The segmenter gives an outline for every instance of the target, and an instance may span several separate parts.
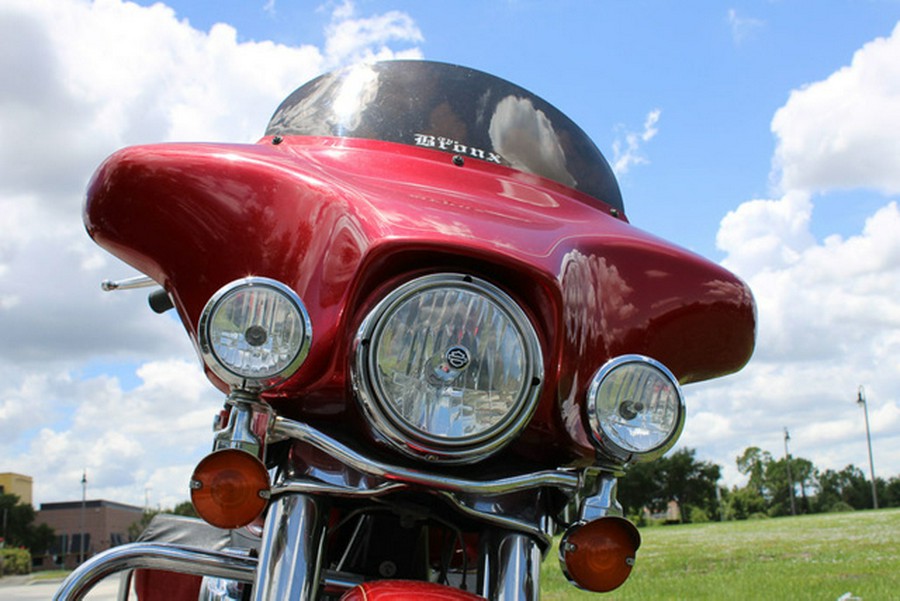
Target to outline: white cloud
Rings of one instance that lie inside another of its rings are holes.
[[[657,124],[661,114],[661,109],[653,109],[646,116],[641,132],[623,131],[622,137],[617,137],[612,146],[613,152],[613,170],[617,176],[625,175],[633,165],[645,164],[649,162],[643,154],[642,149],[644,145],[655,137],[658,132]]]
[[[746,17],[739,15],[735,9],[729,9],[727,16],[728,23],[731,30],[732,38],[736,44],[740,44],[749,38],[759,29],[765,24],[762,20],[750,17]]]
[[[346,1],[334,10],[332,21],[326,29],[327,41],[325,47],[326,57],[330,65],[352,62],[365,62],[395,58],[421,58],[421,53],[418,48],[411,47],[399,52],[392,50],[388,43],[395,42],[418,43],[424,40],[421,32],[412,19],[405,13],[398,11],[393,11],[367,18],[356,18],[356,7],[352,2]]]
[[[66,375],[32,374],[14,396],[5,395],[0,408],[0,423],[11,432],[28,433],[27,440],[5,437],[0,444],[3,458],[34,478],[36,499],[46,501],[59,501],[78,497],[82,472],[87,471],[90,498],[105,498],[142,505],[144,486],[153,480],[154,498],[161,503],[170,506],[187,498],[187,482],[193,467],[211,446],[210,425],[218,404],[217,396],[197,368],[196,361],[170,360],[143,364],[137,372],[142,384],[126,392],[118,380],[105,376],[79,380]],[[21,414],[15,423],[3,411],[11,408]],[[160,473],[170,474],[175,468],[178,478],[163,480],[156,477]]]
[[[89,240],[81,223],[81,202],[89,176],[106,155],[125,145],[178,140],[252,142],[261,137],[270,114],[291,90],[326,69],[361,57],[415,55],[422,35],[408,16],[398,12],[358,17],[350,1],[336,9],[322,49],[314,45],[288,46],[267,42],[239,42],[235,28],[222,23],[200,32],[162,3],[145,8],[122,0],[7,0],[0,4],[0,75],[6,83],[0,87],[0,296],[0,369],[5,374],[0,390],[0,468],[34,475],[36,502],[78,498],[82,469],[88,470],[90,496],[142,504],[147,485],[153,489],[153,503],[171,504],[187,498],[186,477],[200,456],[209,449],[211,420],[222,397],[204,379],[187,336],[175,318],[150,314],[142,292],[101,293],[99,281],[132,274]],[[356,32],[360,37],[352,43],[346,37]]]
[[[792,92],[788,101],[774,116],[771,127],[778,139],[774,162],[783,190],[799,190],[820,191],[837,188],[871,188],[887,194],[900,194],[900,145],[896,134],[900,129],[900,49],[900,23],[889,37],[876,39],[856,52],[850,65],[839,70],[826,79]]]
[[[839,469],[850,463],[867,467],[863,418],[855,402],[858,384],[865,384],[869,394],[876,462],[884,468],[876,473],[887,478],[900,472],[900,323],[900,210],[896,201],[889,201],[869,217],[860,233],[845,237],[833,233],[820,240],[812,234],[816,204],[830,200],[817,194],[838,188],[858,188],[860,194],[900,194],[900,71],[896,57],[900,55],[900,25],[889,38],[876,40],[858,51],[849,65],[822,81],[792,92],[786,105],[777,111],[771,126],[777,137],[775,180],[780,181],[780,198],[747,201],[723,218],[716,243],[727,254],[724,264],[746,279],[755,293],[759,315],[758,350],[748,367],[736,376],[692,388],[694,410],[724,417],[727,423],[715,426],[734,435],[717,441],[689,428],[683,444],[695,442],[711,457],[735,457],[748,445],[762,446],[777,456],[782,455],[782,428],[788,427],[792,433],[791,453],[811,459],[818,467]],[[728,478],[739,479],[736,470],[726,463]]]

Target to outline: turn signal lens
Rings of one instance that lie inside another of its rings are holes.
[[[610,516],[573,526],[564,534],[559,547],[559,557],[562,570],[570,582],[583,589],[595,592],[606,592],[616,589],[628,578],[634,565],[636,552],[640,545],[640,535],[634,525],[626,519]]]
[[[225,529],[234,529],[248,525],[260,515],[267,505],[269,494],[269,482],[267,470],[261,461],[249,453],[236,449],[223,449],[206,456],[197,466],[191,479],[191,500],[199,516],[211,525]]]

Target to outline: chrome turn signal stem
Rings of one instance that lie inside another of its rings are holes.
[[[588,521],[602,517],[613,516],[623,517],[623,510],[617,499],[617,489],[618,477],[610,472],[587,468],[583,473],[583,487],[581,491],[583,496],[579,513],[579,521]]]
[[[224,449],[239,449],[247,452],[263,460],[268,429],[274,413],[268,405],[259,400],[258,396],[250,392],[235,390],[229,396],[225,403],[229,407],[228,420],[224,427],[216,431],[213,446],[213,451],[218,451]]]

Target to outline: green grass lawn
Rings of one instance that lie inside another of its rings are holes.
[[[836,600],[846,593],[865,601],[900,600],[900,509],[892,509],[707,524],[650,527],[641,529],[642,543],[634,570],[624,585],[613,592],[601,595],[581,591],[568,584],[559,570],[555,548],[544,563],[542,574],[543,601],[570,599],[663,600],[669,599]]]

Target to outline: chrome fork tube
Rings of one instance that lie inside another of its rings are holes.
[[[540,594],[540,569],[542,555],[539,544],[532,538],[524,534],[516,533],[503,533],[496,537],[481,549],[481,564],[480,569],[481,589],[480,594],[494,601],[538,601]]]
[[[270,505],[263,536],[254,590],[254,601],[303,601],[316,599],[320,585],[322,561],[326,530],[326,510],[318,497],[299,494],[286,494],[274,499]]]

